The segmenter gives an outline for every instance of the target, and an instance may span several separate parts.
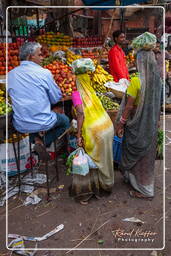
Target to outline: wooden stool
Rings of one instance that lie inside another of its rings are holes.
[[[21,184],[23,184],[21,180],[20,165],[20,138],[23,134],[17,131],[13,128],[10,132],[12,135],[15,133],[17,136],[17,148],[15,142],[15,141],[13,136],[12,137],[12,141],[15,158],[17,169],[18,175],[17,173],[18,179],[19,192],[20,194]],[[55,168],[56,174],[51,181],[52,182],[56,177],[56,182],[60,181],[59,180],[59,172],[57,155],[65,144],[66,142],[66,150],[67,148],[67,137],[65,134],[65,137],[61,137],[53,142],[54,146],[54,150],[56,155],[55,160]],[[45,161],[46,182],[47,194],[47,200],[49,199],[50,195],[50,191],[49,186],[50,188],[49,173],[49,168],[48,163],[50,159],[46,158]],[[29,142],[30,160],[30,167],[31,165],[30,171],[32,172],[32,176],[33,178],[33,174],[34,168],[33,170],[32,155],[32,151],[31,147],[32,141],[31,143],[30,136],[32,134],[29,134]],[[46,132],[40,132],[43,142],[45,142],[45,138]],[[24,184],[26,184],[25,182]],[[40,162],[40,159],[39,160]]]

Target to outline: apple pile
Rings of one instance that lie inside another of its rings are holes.
[[[19,44],[17,43],[9,43],[8,46],[8,71],[12,70],[14,67],[18,66],[20,62],[19,59]],[[6,44],[4,43],[0,43],[0,75],[5,75],[6,73]]]
[[[86,37],[82,38],[74,38],[73,41],[73,47],[82,47],[80,48],[94,47],[101,46],[103,42],[102,43],[102,38],[100,37]]]
[[[67,96],[71,96],[72,92],[77,90],[76,85],[76,78],[74,74],[72,72],[71,67],[58,61],[53,61],[52,63],[44,66],[44,68],[45,68],[49,69],[52,73],[54,77],[56,83],[57,83],[61,90],[63,94],[63,97]]]
[[[100,53],[98,49],[96,48],[92,50],[88,49],[82,49],[81,51],[83,58],[88,58],[95,59],[99,57],[99,53]]]

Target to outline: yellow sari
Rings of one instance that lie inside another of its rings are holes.
[[[103,107],[99,98],[97,97],[95,92],[91,85],[91,80],[89,74],[81,74],[77,76],[77,88],[80,93],[82,99],[84,112],[84,120],[82,130],[82,134],[84,141],[85,150],[87,154],[91,157],[98,167],[98,175],[99,183],[100,187],[105,190],[110,191],[113,185],[114,181],[113,158],[113,143],[114,129],[113,124],[109,116]]]

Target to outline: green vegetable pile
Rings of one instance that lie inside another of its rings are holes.
[[[7,105],[7,106],[6,108],[6,104],[7,103],[4,102],[0,103],[0,115],[4,115],[12,111],[12,107],[11,107]]]
[[[147,32],[144,33],[137,37],[132,41],[132,47],[136,49],[140,49],[149,50],[155,47],[156,43],[157,39],[156,41],[156,36],[154,34]]]
[[[118,110],[119,108],[119,104],[115,102],[108,97],[102,94],[98,93],[97,94],[97,95],[99,98],[105,110]]]
[[[67,160],[66,164],[67,170],[66,171],[66,175],[70,175],[72,172],[72,164],[74,157],[75,159],[75,154],[70,154]]]

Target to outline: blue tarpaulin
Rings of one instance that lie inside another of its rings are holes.
[[[87,6],[114,6],[116,1],[114,0],[82,0],[83,3]],[[146,0],[147,1],[143,0],[121,0],[120,2],[122,6],[131,5],[145,2],[149,2]]]

